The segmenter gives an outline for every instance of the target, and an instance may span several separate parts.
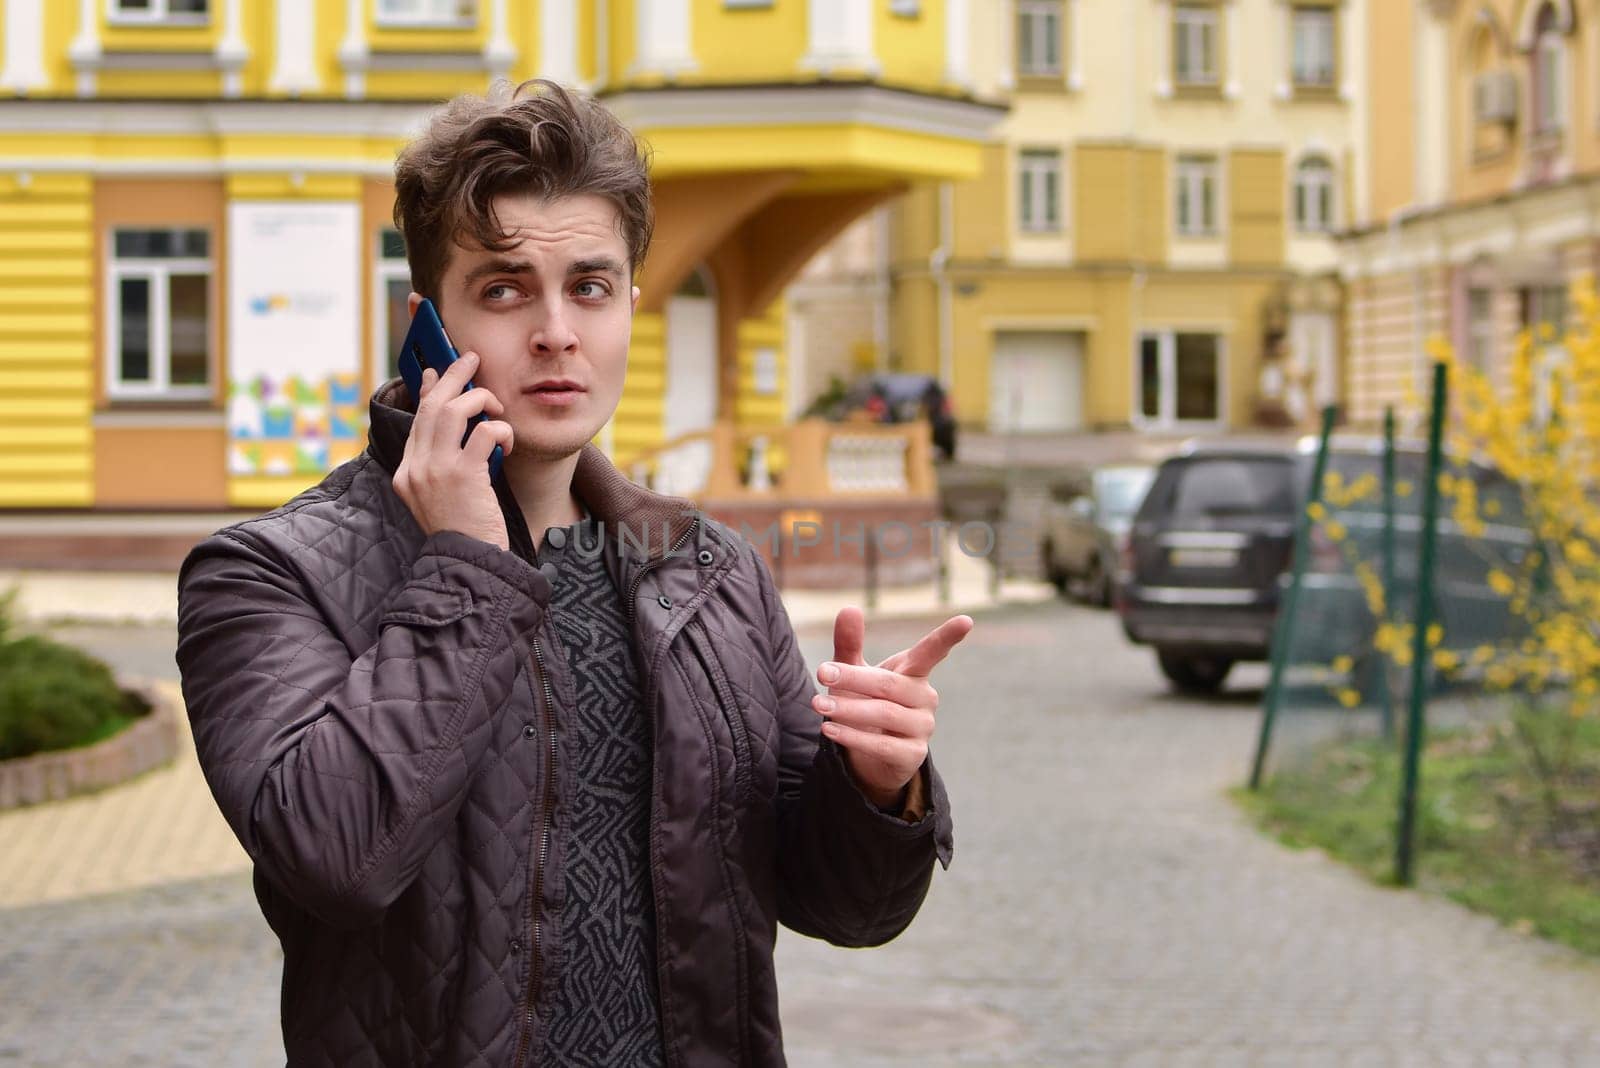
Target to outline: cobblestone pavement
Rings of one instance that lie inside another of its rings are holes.
[[[796,1065],[1600,1065],[1600,967],[1434,898],[1374,887],[1315,853],[1292,853],[1255,834],[1221,794],[1244,774],[1256,724],[1257,692],[1201,704],[1166,696],[1148,653],[1128,648],[1108,615],[1049,604],[988,615],[937,676],[944,708],[934,750],[954,793],[958,847],[952,870],[938,873],[924,913],[901,939],[876,951],[842,951],[792,936],[780,940],[779,968],[791,1062]],[[276,1033],[278,958],[243,877],[229,876],[101,898],[0,910],[0,1065],[249,1065],[282,1063]],[[869,656],[887,654],[919,636],[922,627],[898,623],[869,628]],[[804,643],[814,662],[829,653],[825,633]],[[1260,686],[1260,671],[1239,673],[1241,684]]]

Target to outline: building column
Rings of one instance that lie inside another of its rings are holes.
[[[516,49],[509,35],[506,0],[490,0],[490,30],[483,54],[491,79],[507,77],[516,59]]]
[[[827,74],[839,71],[862,72],[873,76],[881,72],[881,66],[875,54],[873,40],[873,5],[855,0],[809,0],[808,15],[808,51],[801,59],[800,68]]]
[[[22,96],[47,86],[48,81],[43,62],[45,52],[44,37],[44,16],[42,0],[6,0],[4,11],[6,27],[3,70],[0,70],[0,89]]]
[[[92,97],[96,89],[95,69],[101,56],[101,49],[98,35],[99,23],[99,10],[96,0],[80,0],[80,12],[79,29],[69,47],[69,58],[77,71],[76,93],[80,97]],[[39,53],[42,57],[42,44]]]
[[[242,69],[249,56],[249,50],[244,40],[242,28],[242,0],[226,0],[224,11],[223,32],[217,46],[215,55],[222,72],[222,86],[224,98],[236,98],[242,95],[243,84]]]
[[[580,80],[577,52],[577,20],[574,0],[541,0],[539,8],[539,46],[538,75],[565,85],[574,85]]]
[[[636,27],[635,59],[628,74],[635,76],[657,76],[671,81],[678,75],[698,68],[692,50],[691,27],[691,13],[689,0],[653,0],[635,7]]]
[[[970,13],[968,0],[945,0],[945,59],[944,82],[965,89],[970,89],[972,82],[972,69],[970,55]]]
[[[347,0],[347,23],[344,37],[338,51],[338,58],[345,71],[345,95],[350,98],[362,98],[365,93],[365,72],[369,55],[365,32],[365,8],[363,0]]]
[[[277,8],[274,68],[268,91],[294,97],[315,92],[321,87],[315,63],[315,27],[313,0],[278,0]]]

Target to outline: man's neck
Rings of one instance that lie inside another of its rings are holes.
[[[544,533],[548,528],[572,526],[582,518],[581,506],[572,489],[573,476],[578,462],[578,453],[556,460],[528,460],[518,465],[511,457],[505,464],[504,474],[521,510],[535,548],[541,545]]]

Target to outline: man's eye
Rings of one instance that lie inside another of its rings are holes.
[[[484,293],[485,298],[492,300],[507,299],[508,296],[514,292],[513,287],[505,284],[496,284],[487,288]]]
[[[609,292],[603,283],[591,280],[579,283],[574,290],[578,296],[588,298],[603,298]]]

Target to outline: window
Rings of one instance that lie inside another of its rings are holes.
[[[1052,76],[1061,74],[1062,5],[1059,0],[1019,0],[1017,7],[1017,53],[1019,74],[1031,76]]]
[[[1019,225],[1022,230],[1035,232],[1059,230],[1060,225],[1060,152],[1055,150],[1023,150],[1019,158]]]
[[[166,399],[209,398],[210,315],[212,266],[209,257],[209,233],[203,229],[115,229],[112,236],[112,257],[108,290],[108,393],[121,398],[156,397]]]
[[[1531,74],[1533,133],[1538,134],[1557,134],[1564,126],[1565,47],[1554,5],[1546,4],[1539,14],[1532,53],[1532,69]]]
[[[1220,367],[1221,337],[1213,333],[1161,332],[1141,334],[1139,342],[1137,421],[1149,425],[1166,425],[1189,422],[1214,422],[1220,419]]]
[[[110,0],[109,16],[112,22],[204,24],[209,16],[209,0]]]
[[[1209,157],[1189,156],[1178,158],[1176,173],[1176,226],[1178,234],[1189,236],[1211,236],[1217,233],[1217,161]]]
[[[1292,13],[1292,81],[1296,89],[1326,90],[1334,88],[1337,76],[1336,15],[1332,8],[1319,6],[1296,6]]]
[[[470,25],[475,21],[477,4],[475,0],[377,0],[377,20],[380,25],[409,26],[455,26]]]
[[[1178,87],[1214,87],[1219,83],[1218,57],[1219,18],[1217,9],[1211,5],[1179,4],[1173,9],[1173,80]]]
[[[372,366],[384,381],[398,376],[398,349],[410,326],[408,298],[412,288],[403,239],[397,229],[385,228],[378,236],[373,321],[377,326],[374,342],[376,350]]]
[[[1493,291],[1487,288],[1473,287],[1467,292],[1467,356],[1469,366],[1481,373],[1487,373],[1492,365],[1495,348],[1495,334],[1493,316]]]
[[[1298,231],[1306,233],[1326,233],[1334,227],[1334,178],[1332,165],[1323,157],[1309,157],[1301,162],[1296,170],[1294,185],[1294,217]]]

